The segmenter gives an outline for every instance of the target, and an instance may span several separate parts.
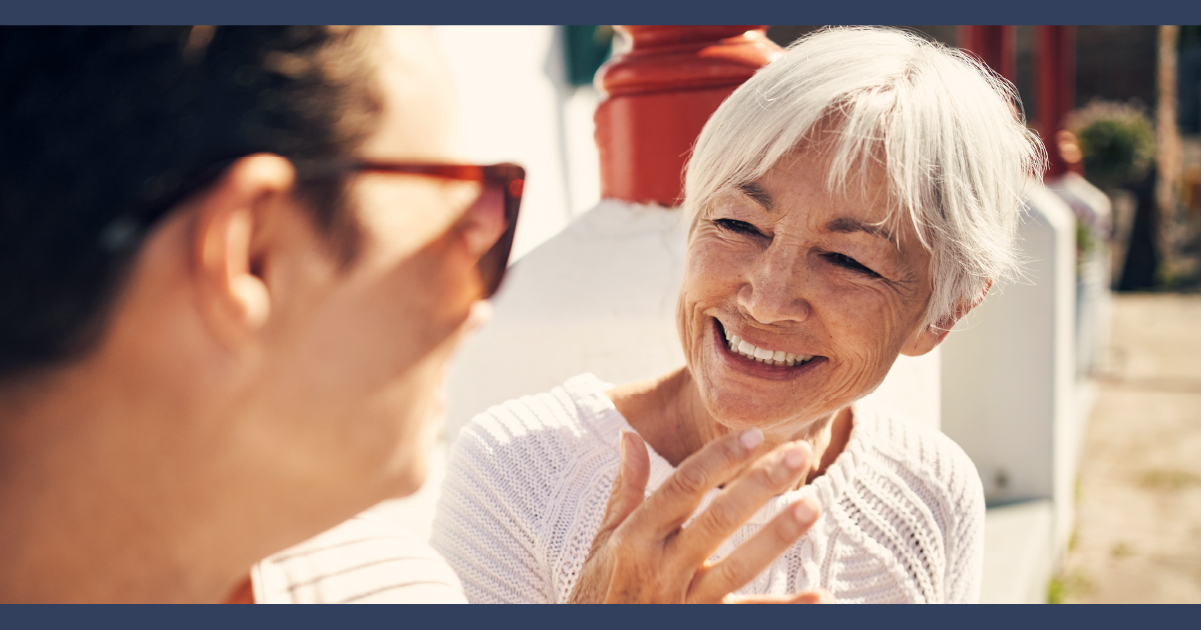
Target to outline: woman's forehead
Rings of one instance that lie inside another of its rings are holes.
[[[884,221],[891,216],[896,200],[890,189],[887,172],[882,164],[868,160],[852,163],[848,169],[835,164],[833,159],[826,151],[803,151],[789,154],[778,161],[757,179],[737,186],[738,191],[758,202],[770,204],[769,209],[789,209],[788,204],[797,202],[808,203],[817,202],[832,206],[859,219],[867,221]]]

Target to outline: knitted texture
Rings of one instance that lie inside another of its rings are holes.
[[[545,394],[523,397],[488,409],[462,430],[452,450],[430,541],[460,576],[468,600],[474,603],[562,603],[568,601],[600,523],[619,464],[619,431],[632,429],[603,392],[611,386],[586,373]],[[822,587],[842,603],[973,602],[978,600],[983,556],[984,496],[976,469],[964,452],[949,438],[861,401],[853,405],[852,433],[844,450],[824,474],[803,488],[775,497],[722,545],[714,559],[725,556],[805,492],[816,493],[825,511],[808,533],[741,590],[741,594],[789,594]],[[675,468],[652,450],[648,495],[670,477]],[[718,493],[714,489],[697,510],[702,512]]]

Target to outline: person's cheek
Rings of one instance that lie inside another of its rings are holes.
[[[463,217],[462,233],[468,248],[469,254],[477,258],[483,256],[499,239],[506,228],[503,191],[490,186],[484,189],[479,198]]]

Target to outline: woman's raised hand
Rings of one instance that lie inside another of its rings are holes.
[[[644,441],[633,432],[624,432],[621,438],[621,463],[602,523],[571,597],[574,603],[813,603],[830,601],[826,591],[815,591],[789,596],[738,596],[731,594],[755,577],[808,530],[820,515],[821,505],[812,494],[796,502],[724,558],[711,564],[707,560],[740,527],[771,498],[793,487],[810,467],[811,449],[805,442],[792,442],[779,446],[743,470],[764,440],[757,428],[717,439],[687,458],[668,481],[650,497],[644,499],[651,464]],[[707,492],[725,482],[725,490],[687,527],[682,527],[701,502]]]

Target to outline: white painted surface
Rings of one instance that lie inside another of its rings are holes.
[[[1075,474],[1075,448],[1078,422],[1072,410],[1076,399],[1074,339],[1075,273],[1074,215],[1064,202],[1042,186],[1032,190],[1020,232],[1028,280],[996,290],[952,332],[943,345],[942,396],[942,429],[965,449],[978,467],[989,502],[1005,502],[1023,499],[1049,499],[1054,502],[1053,539],[1056,556],[1064,549],[1071,528],[1073,503],[1071,490]]]
[[[1054,509],[1051,500],[1038,500],[988,509],[985,521],[985,555],[981,599],[982,604],[1035,604],[1046,603],[1047,587],[1053,570],[1052,521]]]
[[[1076,373],[1078,378],[1088,378],[1099,369],[1098,361],[1109,344],[1112,303],[1109,287],[1111,258],[1109,243],[1113,222],[1113,212],[1111,200],[1105,193],[1075,173],[1068,173],[1061,177],[1047,182],[1047,187],[1067,203],[1082,225],[1089,229],[1094,248],[1077,260],[1076,311]]]
[[[614,201],[603,201],[565,230],[515,263],[495,300],[493,320],[464,346],[449,372],[447,431],[451,437],[477,412],[516,396],[547,391],[578,373],[591,372],[606,381],[617,383],[652,377],[684,364],[675,326],[675,305],[682,276],[685,232],[680,212],[652,206],[634,206]]]

